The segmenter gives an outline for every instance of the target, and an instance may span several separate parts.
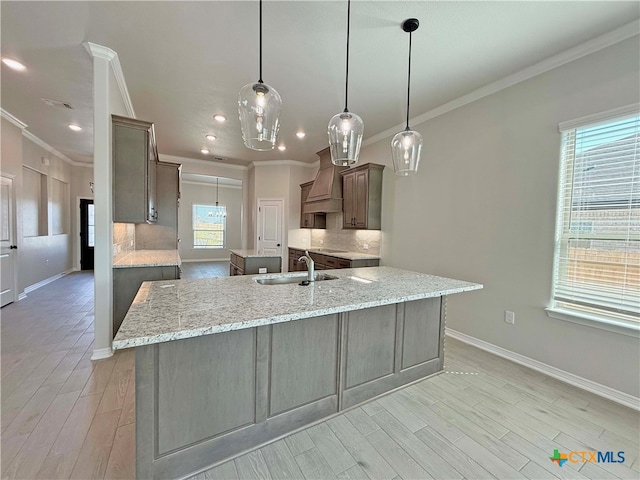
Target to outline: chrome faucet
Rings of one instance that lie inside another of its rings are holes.
[[[306,264],[308,269],[308,282],[314,282],[315,277],[314,272],[315,263],[313,259],[311,257],[308,251],[304,251],[306,255],[301,256],[298,260],[298,262],[302,262]]]

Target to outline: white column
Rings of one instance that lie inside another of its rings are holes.
[[[110,62],[116,54],[112,50],[95,44],[85,43],[85,46],[93,58],[94,110],[94,197],[95,233],[94,264],[95,324],[93,360],[110,357],[113,353],[111,346],[112,340],[113,302],[112,254],[113,246],[111,144],[110,93],[109,83],[110,79]]]

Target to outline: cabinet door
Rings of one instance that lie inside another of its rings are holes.
[[[178,208],[179,186],[179,176],[178,165],[165,163],[157,163],[157,197],[156,201],[158,216],[157,225],[171,228],[175,230],[177,237],[178,225]],[[175,244],[172,248],[178,248]]]
[[[367,229],[368,209],[368,184],[369,174],[368,170],[355,172],[355,203],[353,208],[354,224],[354,228]]]
[[[356,194],[355,196],[356,186],[356,180],[354,172],[343,176],[343,228],[354,228],[355,208]]]
[[[147,174],[148,142],[146,130],[138,129],[120,125],[113,125],[113,216],[114,222],[137,223],[145,223],[147,219],[147,187],[146,180]]]
[[[149,136],[148,156],[147,179],[147,189],[148,217],[147,221],[153,223],[157,222],[158,218],[158,208],[156,199],[157,185],[157,162],[158,164],[157,153],[150,134]]]

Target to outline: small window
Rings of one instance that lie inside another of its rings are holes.
[[[637,112],[592,122],[562,129],[562,147],[554,265],[553,294],[554,307],[638,323],[640,310],[640,119]]]
[[[193,204],[193,248],[225,248],[226,240],[226,206],[200,205]]]

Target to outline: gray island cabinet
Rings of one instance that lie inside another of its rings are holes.
[[[136,467],[138,479],[181,478],[200,471],[229,458],[397,388],[443,370],[446,295],[480,289],[482,285],[385,267],[373,267],[325,271],[338,278],[304,286],[296,284],[260,285],[253,279],[274,277],[270,275],[150,282],[143,283],[113,343],[114,349],[136,347]],[[305,274],[295,273],[278,276],[300,276]]]

